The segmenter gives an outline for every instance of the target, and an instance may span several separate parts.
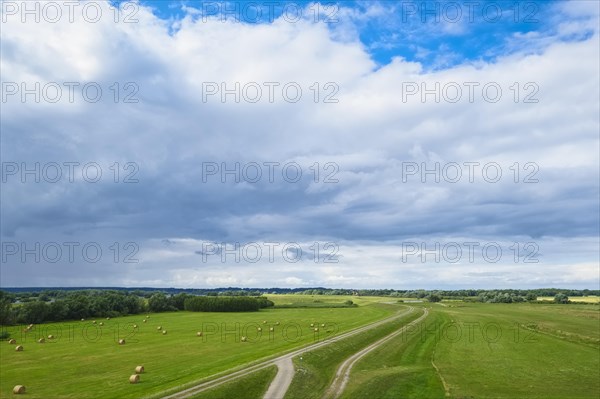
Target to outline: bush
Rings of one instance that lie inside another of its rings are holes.
[[[343,303],[347,305],[349,305],[347,306],[353,305],[353,301],[351,300],[347,300]]]
[[[0,340],[4,340],[10,338],[10,333],[7,331],[0,331]]]

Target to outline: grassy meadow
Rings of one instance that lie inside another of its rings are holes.
[[[600,394],[600,307],[596,304],[549,304],[541,303],[497,304],[445,301],[441,303],[398,303],[398,298],[372,297],[269,295],[277,306],[256,312],[230,313],[169,312],[146,315],[80,321],[36,325],[30,332],[23,332],[23,326],[3,327],[18,343],[0,342],[0,397],[14,397],[11,391],[14,385],[26,385],[29,398],[154,398],[192,384],[207,377],[256,362],[386,317],[413,305],[415,311],[397,320],[294,358],[297,373],[285,398],[321,398],[333,378],[336,368],[349,356],[385,335],[402,328],[404,332],[368,354],[355,365],[342,398],[594,398]],[[273,366],[196,395],[197,399],[231,398],[243,394],[245,399],[260,399],[277,371]],[[129,384],[128,379],[138,364],[146,367],[139,384]],[[424,306],[431,310],[426,319],[408,328],[404,327],[421,314]],[[316,336],[310,323],[326,324]],[[17,344],[24,346],[24,352],[14,351]],[[125,339],[125,345],[117,345],[118,339]],[[45,343],[36,342],[41,337],[47,338]]]
[[[188,384],[208,376],[323,339],[338,332],[345,331],[388,316],[399,310],[398,306],[376,303],[377,298],[358,299],[347,297],[269,296],[277,305],[302,301],[319,306],[314,308],[268,308],[258,312],[230,313],[171,312],[150,314],[146,323],[144,314],[110,319],[89,320],[36,325],[30,332],[23,332],[23,326],[5,328],[17,342],[14,346],[4,341],[0,342],[0,397],[12,397],[12,388],[16,385],[26,385],[29,398],[138,398],[160,393],[168,389]],[[138,384],[129,384],[128,379],[137,365],[144,365],[145,371]],[[346,308],[324,308],[325,303],[340,304],[347,300],[353,300],[361,306]],[[328,326],[315,334],[310,327],[311,322]],[[14,351],[17,344],[25,347],[23,352]],[[117,345],[118,339],[125,339],[125,345]],[[36,341],[44,336],[47,340],[43,344]],[[241,336],[247,336],[247,342],[241,342]],[[48,340],[47,335],[54,335],[56,339]],[[199,331],[203,331],[202,338],[195,335]]]

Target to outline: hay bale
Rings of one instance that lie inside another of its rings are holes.
[[[100,321],[99,326],[103,326],[104,324],[105,323],[101,322]]]
[[[261,326],[260,328],[259,326],[257,329],[258,332],[261,332],[262,330]]]
[[[138,383],[140,378],[138,374],[134,374],[129,377],[129,382],[132,384]]]
[[[19,345],[14,349],[18,352],[21,351],[25,350],[24,349],[23,346]]]
[[[162,333],[164,335],[168,334],[167,333],[167,330],[163,330]]]
[[[118,342],[119,345],[124,345],[126,343],[124,339],[119,339]]]
[[[145,319],[142,321],[145,323],[148,321]]]
[[[321,327],[325,327],[325,324],[321,324]]]
[[[137,366],[135,369],[136,374],[140,374],[144,372],[144,366],[140,365],[141,366]]]
[[[241,342],[246,342],[247,340],[248,339],[244,336],[241,337]]]
[[[24,394],[26,390],[25,386],[21,385],[16,385],[13,389],[13,394]]]
[[[50,340],[54,339],[55,337],[52,335],[48,335],[48,337],[46,337]]]
[[[137,323],[136,325],[135,323],[133,326],[134,329],[137,329],[138,327]]]
[[[279,322],[274,323],[278,326],[279,324],[280,326],[280,322]]]
[[[45,343],[45,339],[44,338],[40,338],[39,340],[38,338],[38,343]]]
[[[158,326],[157,329],[158,330],[162,330],[162,326]]]
[[[198,331],[196,335],[199,337],[202,337],[203,335],[203,334],[200,330],[199,333]]]
[[[7,342],[12,345],[15,344],[16,344],[16,340],[15,339],[11,339]]]
[[[32,329],[34,326],[34,324],[29,324],[28,327],[30,329]]]
[[[110,317],[106,317],[106,320],[110,320]]]
[[[96,324],[96,320],[94,320],[93,319],[92,324]]]
[[[314,323],[312,323],[311,322],[310,327],[314,327]]]
[[[319,328],[314,328],[314,332],[318,332],[319,330]]]
[[[84,317],[83,319],[82,317],[81,321],[85,321]]]
[[[269,329],[270,332],[273,332],[274,330],[273,326],[272,328],[271,326]]]
[[[263,324],[267,324],[267,321],[265,320],[264,319]]]

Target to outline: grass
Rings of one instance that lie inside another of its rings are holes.
[[[441,326],[447,325],[450,319],[446,314],[433,307],[428,318],[414,327],[407,329],[405,333],[387,342],[368,354],[355,365],[348,385],[340,398],[346,399],[353,398],[359,399],[382,398],[380,399],[444,398],[445,390],[440,378],[431,363],[436,345],[435,334],[421,334],[422,326],[432,325]]]
[[[422,312],[418,310],[394,321],[373,329],[339,341],[334,344],[308,352],[294,358],[296,374],[286,395],[285,399],[302,399],[321,398],[333,379],[337,367],[347,358],[372,342],[394,331],[420,316]]]
[[[436,363],[447,383],[452,397],[501,398],[597,398],[600,391],[600,343],[600,328],[599,308],[586,305],[490,304],[466,304],[460,307],[435,309],[448,315],[453,323],[463,329],[458,339],[439,339],[436,351]],[[471,337],[467,329],[468,324],[473,326]]]
[[[262,399],[271,382],[277,373],[277,366],[271,366],[251,374],[193,396],[192,399],[229,399],[233,398],[256,399]]]
[[[38,325],[29,333],[23,333],[20,326],[6,328],[25,350],[17,353],[6,341],[0,342],[0,397],[10,397],[14,385],[26,385],[29,398],[136,398],[160,394],[170,388],[188,385],[203,378],[267,357],[323,339],[338,332],[345,331],[388,316],[397,310],[397,306],[376,303],[376,299],[358,301],[360,306],[353,308],[329,309],[266,309],[259,312],[237,313],[204,313],[178,312],[151,314],[148,323],[142,323],[144,317],[140,315],[101,320],[105,326],[93,325],[90,320],[65,323],[53,323]],[[128,378],[139,363],[147,368],[139,384],[128,384]],[[309,323],[324,323],[333,327],[314,335]],[[53,342],[38,344],[36,339],[51,334],[57,337]],[[288,299],[268,296],[278,304]],[[117,338],[125,338],[126,345],[116,345]],[[241,335],[247,335],[250,342],[240,343]],[[169,332],[163,336],[157,329],[159,325]],[[204,338],[197,337],[196,332],[204,329]],[[341,301],[355,298],[347,297],[334,297]],[[334,302],[332,298],[322,297],[323,301]],[[256,332],[259,326],[263,329],[262,336]],[[271,334],[268,330],[270,326],[276,330]],[[138,325],[138,331],[132,328],[134,323]]]

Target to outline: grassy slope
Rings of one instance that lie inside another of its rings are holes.
[[[337,368],[345,359],[374,341],[396,330],[422,314],[422,310],[418,310],[400,319],[369,331],[361,333],[340,341],[335,344],[304,353],[301,357],[294,358],[294,362],[297,372],[285,397],[287,399],[300,399],[321,398],[331,382]]]
[[[230,399],[234,398],[255,399],[262,399],[270,384],[277,372],[277,366],[271,366],[244,377],[223,385],[206,391],[194,396],[193,399]]]
[[[426,398],[431,399],[444,397],[444,388],[440,379],[431,363],[432,355],[436,345],[435,334],[421,334],[420,325],[437,325],[442,326],[448,323],[449,317],[434,307],[427,319],[368,354],[355,365],[348,385],[343,393],[341,398],[363,399],[378,398],[382,399],[413,398]]]
[[[14,346],[0,341],[0,397],[11,396],[12,387],[17,384],[26,385],[29,398],[136,398],[164,391],[169,388],[188,384],[204,377],[296,347],[314,342],[316,338],[309,327],[314,322],[338,325],[339,331],[345,331],[386,316],[397,310],[396,305],[369,304],[372,300],[355,300],[365,306],[343,309],[271,309],[250,313],[196,313],[184,312],[152,314],[148,323],[142,323],[142,315],[103,320],[102,335],[95,339],[96,328],[88,321],[83,322],[57,323],[36,326],[31,333],[21,334],[20,328],[11,327],[12,336],[25,347],[25,352],[14,352]],[[210,323],[220,330],[224,324],[228,329],[238,331],[224,336],[219,334],[207,335],[205,339],[196,337],[196,332],[202,329],[203,323]],[[128,378],[137,364],[142,364],[147,368],[139,384],[128,384]],[[240,343],[241,331],[247,326],[246,334],[251,338],[259,324],[263,329],[263,336],[256,342]],[[282,328],[293,323],[298,325],[302,334],[297,341],[294,327],[289,329],[289,340],[284,337]],[[38,344],[35,338],[51,334],[58,337],[57,341]],[[127,343],[121,347],[115,343],[117,337],[126,337]],[[160,325],[169,333],[163,336],[155,328]],[[138,324],[139,331],[132,335],[132,323]],[[274,325],[275,333],[271,336],[267,330]],[[341,301],[355,298],[337,297],[332,299]],[[327,335],[327,331],[320,331],[320,339]],[[278,302],[287,299],[273,297]],[[325,297],[318,297],[322,300],[330,300]]]

